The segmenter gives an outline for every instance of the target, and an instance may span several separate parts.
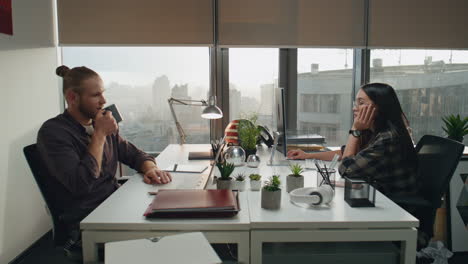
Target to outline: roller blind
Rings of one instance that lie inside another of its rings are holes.
[[[286,46],[296,47],[305,46],[360,47],[364,46],[364,0],[358,0],[229,0],[218,0],[219,45],[224,46]]]
[[[96,44],[125,45],[209,45],[213,44],[213,23],[212,0],[101,0],[57,0],[59,39],[60,44],[78,44],[91,45]]]
[[[468,0],[370,0],[369,15],[369,47],[374,48],[464,48],[468,48],[468,35],[467,31],[468,23]]]

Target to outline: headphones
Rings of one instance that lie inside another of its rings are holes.
[[[312,205],[316,206],[325,204],[329,204],[334,198],[334,191],[332,187],[326,184],[321,185],[323,186],[317,187],[312,187],[302,188],[296,189],[290,192],[290,200],[295,203],[303,203]]]

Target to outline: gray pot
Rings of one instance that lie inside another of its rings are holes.
[[[240,191],[244,191],[245,190],[246,180],[242,181],[238,181],[236,180],[232,182],[232,187],[231,189]]]
[[[266,191],[266,190],[262,188],[261,193],[261,207],[265,209],[279,209],[281,204],[281,190],[273,191]]]
[[[304,176],[302,176],[296,177],[292,175],[288,175],[286,178],[286,189],[288,193],[296,189],[305,187],[304,186]]]
[[[218,178],[216,183],[217,185],[217,189],[231,189],[232,187],[232,181],[231,179],[227,180],[224,180],[220,178]]]
[[[259,180],[250,180],[250,184],[252,192],[253,191],[259,191],[261,187],[261,181]]]

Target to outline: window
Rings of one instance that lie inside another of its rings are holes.
[[[125,138],[143,150],[151,152],[158,152],[163,150],[169,143],[179,143],[179,137],[172,118],[167,100],[171,96],[175,98],[199,100],[208,98],[209,84],[209,49],[205,47],[66,47],[62,48],[63,56],[63,63],[70,67],[80,66],[84,65],[98,72],[103,79],[106,91],[105,96],[108,104],[116,103],[124,119],[120,124],[120,134]],[[209,143],[209,121],[200,117],[203,108],[198,106],[184,106],[176,105],[174,108],[177,116],[187,136],[187,143]]]
[[[254,114],[258,115],[258,124],[267,126],[273,129],[273,123],[274,89],[277,85],[278,75],[278,57],[279,59],[278,49],[268,48],[229,48],[229,90],[230,120],[248,117]]]
[[[434,50],[371,50],[371,63],[370,78],[371,82],[382,82],[390,84],[396,90],[404,112],[409,119],[414,141],[417,142],[425,134],[445,136],[442,130],[442,117],[451,114],[459,114],[463,116],[468,116],[468,51]]]
[[[336,146],[345,144],[348,136],[348,131],[351,125],[351,100],[352,82],[353,49],[311,49],[298,49],[298,69],[297,84],[298,92],[297,119],[298,129],[312,133],[320,134],[326,138],[327,145]]]

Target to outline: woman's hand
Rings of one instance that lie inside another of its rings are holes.
[[[295,149],[297,150],[292,150],[288,151],[287,156],[288,159],[306,159],[307,154],[303,151],[299,149]]]
[[[365,105],[360,108],[358,113],[354,121],[352,129],[354,130],[358,130],[363,131],[361,130],[371,129],[373,126],[376,113],[376,107],[373,105]]]

